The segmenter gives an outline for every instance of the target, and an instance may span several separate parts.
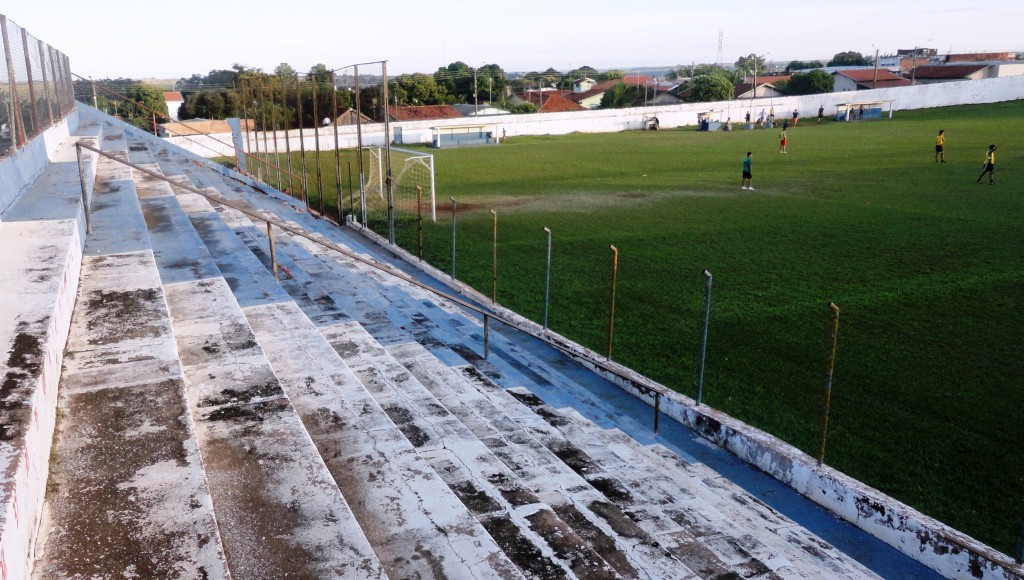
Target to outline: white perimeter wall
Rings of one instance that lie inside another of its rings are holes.
[[[891,101],[895,111],[959,105],[990,103],[1024,99],[1024,76],[1009,77],[824,94],[793,97],[704,103],[692,103],[621,109],[608,109],[574,112],[482,117],[474,121],[493,123],[509,137],[528,135],[557,135],[577,132],[598,133],[643,129],[643,119],[657,116],[663,129],[696,125],[698,112],[721,110],[738,123],[749,109],[754,118],[760,110],[774,107],[779,119],[789,118],[794,108],[798,109],[802,118],[816,117],[819,106],[823,106],[829,115],[834,114],[837,105],[855,101]],[[230,134],[186,137],[172,137],[165,139],[202,157],[235,156]],[[392,128],[401,126],[403,144],[430,144],[433,127],[466,124],[466,118],[392,123]],[[259,133],[259,147],[254,142],[257,134],[248,134],[246,149],[252,152],[273,151],[275,134],[277,139],[277,152],[286,152],[286,140],[291,150],[300,150],[300,135],[298,130]],[[363,146],[384,146],[383,124],[375,123],[362,126]],[[356,126],[338,127],[338,145],[344,149],[356,148],[357,142]],[[334,150],[334,127],[319,129],[321,150]],[[302,135],[307,152],[314,149],[314,131],[307,128]]]

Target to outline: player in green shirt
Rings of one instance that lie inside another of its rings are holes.
[[[741,189],[748,190],[755,190],[752,186],[752,152],[748,151],[745,158],[743,160],[743,173],[741,185]]]

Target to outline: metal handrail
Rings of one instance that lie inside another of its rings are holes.
[[[238,149],[234,143],[226,142],[211,135],[194,133],[188,134],[175,131],[164,126],[164,129],[170,133],[174,133],[173,137],[181,137],[198,146],[203,147],[216,154],[223,153],[191,137],[202,135],[215,142],[230,148],[237,153]],[[276,165],[269,161],[269,152],[268,159],[261,159],[258,155],[242,149],[242,153],[249,159],[264,164],[269,169],[274,169],[296,178],[301,178],[301,176]],[[103,85],[99,85],[94,81],[74,73],[70,73],[82,81],[89,82],[95,88],[112,96],[127,100],[127,96]],[[152,114],[167,117],[164,114],[140,102],[135,102],[139,107]],[[244,120],[248,128],[248,118]]]
[[[358,255],[332,242],[317,239],[303,229],[292,226],[280,220],[266,217],[258,213],[219,196],[206,193],[189,184],[175,181],[163,175],[107,153],[83,142],[78,142],[75,147],[88,150],[106,158],[120,163],[153,177],[201,196],[207,199],[226,206],[267,224],[269,234],[271,226],[275,226],[289,233],[302,238],[413,285],[461,306],[482,316],[484,325],[484,351],[486,359],[488,351],[488,319],[492,318],[511,328],[538,340],[559,351],[571,356],[581,354],[576,350],[568,347],[544,334],[535,332],[519,323],[419,281],[407,274],[388,265]],[[617,369],[594,357],[589,357],[588,362],[603,371],[614,375],[635,385],[643,394],[654,394],[655,410],[654,424],[657,431],[660,397],[667,395],[663,387],[646,382],[639,384],[636,378],[628,376]],[[90,208],[85,207],[86,219],[90,221]],[[80,175],[85,177],[80,164]]]

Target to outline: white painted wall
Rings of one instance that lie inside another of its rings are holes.
[[[644,117],[657,116],[662,129],[696,125],[697,113],[712,110],[723,110],[726,117],[741,118],[746,111],[752,109],[752,117],[762,108],[774,107],[779,118],[788,118],[795,107],[803,118],[816,116],[819,106],[824,106],[827,115],[834,115],[837,105],[850,102],[850,92],[834,92],[828,94],[749,100],[706,103],[688,103],[635,108],[502,116],[496,123],[498,131],[505,130],[508,137],[531,135],[559,135],[577,132],[600,133],[642,129]],[[1024,76],[1010,76],[1000,78],[856,91],[856,101],[893,101],[893,109],[898,111],[968,104],[990,103],[1024,99]],[[229,134],[196,137],[169,137],[168,141],[203,157],[235,156]],[[430,144],[432,127],[465,124],[466,118],[441,120],[398,122],[391,124],[402,128],[403,144]],[[382,124],[363,125],[363,145],[368,146],[382,146],[385,142]],[[298,150],[300,143],[299,130],[277,131],[278,150],[284,152],[286,137],[292,150]],[[357,143],[355,126],[338,127],[340,148],[355,148]],[[320,128],[320,144],[323,149],[333,148],[334,128]],[[313,150],[314,130],[308,129],[303,131],[306,150]],[[273,151],[273,132],[265,135],[269,150]],[[255,151],[254,135],[250,135],[246,150]],[[263,134],[260,133],[259,151],[264,151]]]

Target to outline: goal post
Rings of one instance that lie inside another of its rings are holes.
[[[415,217],[419,211],[417,188],[422,188],[424,201],[429,204],[430,219],[436,222],[436,204],[434,158],[432,154],[405,149],[390,147],[393,204],[396,219],[403,217]],[[364,152],[366,179],[361,192],[364,220],[376,222],[382,220],[387,221],[386,161],[383,147],[365,147]]]

